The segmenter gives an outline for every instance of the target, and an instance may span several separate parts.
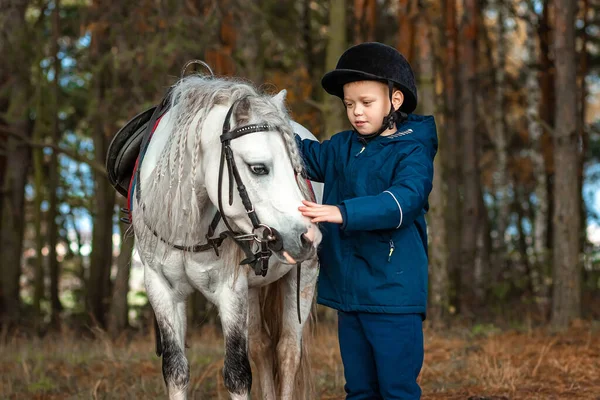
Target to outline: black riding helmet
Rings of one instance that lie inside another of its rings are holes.
[[[377,136],[400,120],[406,118],[406,114],[413,112],[417,105],[417,91],[413,72],[411,66],[402,54],[393,47],[377,42],[368,42],[351,47],[345,51],[339,59],[336,68],[323,76],[321,83],[323,87],[328,93],[336,96],[343,100],[343,85],[352,82],[366,80],[374,80],[388,84],[390,101],[394,87],[404,94],[404,101],[397,112],[391,107],[390,113],[385,117],[382,128],[378,132],[362,136],[367,139]]]

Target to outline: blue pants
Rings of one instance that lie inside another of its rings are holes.
[[[354,400],[365,399],[401,399],[405,400],[420,399],[422,391],[416,381],[422,367],[424,355],[422,321],[421,314],[382,314],[338,311],[338,331],[341,354],[344,367],[346,398]]]

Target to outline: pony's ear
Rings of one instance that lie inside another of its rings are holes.
[[[272,100],[277,107],[284,111],[286,110],[285,99],[287,94],[287,90],[285,89],[284,89],[279,92],[279,93],[272,97]]]

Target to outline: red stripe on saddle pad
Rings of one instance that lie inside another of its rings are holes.
[[[309,189],[310,195],[311,195],[311,199],[309,199],[313,202],[317,202],[317,201],[313,186],[311,182],[308,178],[305,178],[305,180]],[[298,185],[298,175],[299,174],[295,173],[295,178]]]
[[[133,172],[131,177],[128,191],[127,202],[129,209],[129,215],[128,215],[130,223],[132,222],[132,216],[131,214],[133,209],[132,196],[135,188],[137,173],[137,171],[141,162],[140,155],[138,155],[135,164]],[[154,133],[164,114],[157,119],[151,132],[148,141],[148,145]],[[140,149],[140,154],[141,154],[142,149]]]

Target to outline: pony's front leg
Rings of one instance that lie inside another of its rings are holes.
[[[318,273],[318,262],[316,258],[303,262],[301,269],[300,293],[297,297],[298,286],[297,281],[297,266],[291,269],[284,279],[283,309],[281,337],[277,345],[277,352],[279,369],[280,389],[279,399],[285,400],[289,399],[312,398],[312,384],[306,379],[310,379],[309,371],[298,371],[301,364],[301,357],[308,358],[306,347],[302,353],[302,338],[304,328],[311,310]],[[300,314],[301,322],[298,321],[298,296],[300,300]],[[303,368],[308,368],[308,360],[302,364]]]
[[[248,304],[248,286],[246,276],[242,272],[236,277],[232,277],[228,283],[224,284],[218,296],[218,306],[225,342],[225,355],[223,373],[224,383],[229,392],[231,399],[239,400],[248,399],[252,382],[252,375],[248,355],[248,331],[247,326]]]
[[[187,400],[187,391],[190,375],[188,362],[185,356],[184,349],[186,325],[185,300],[185,295],[174,289],[163,275],[144,263],[144,277],[147,294],[155,315],[160,334],[160,346],[156,347],[162,351],[162,371],[170,400]]]
[[[271,351],[271,340],[264,327],[262,319],[261,307],[259,298],[260,288],[250,288],[248,297],[249,305],[248,326],[249,332],[249,343],[251,358],[257,369],[263,400],[275,400],[275,390],[273,372],[273,355]]]

